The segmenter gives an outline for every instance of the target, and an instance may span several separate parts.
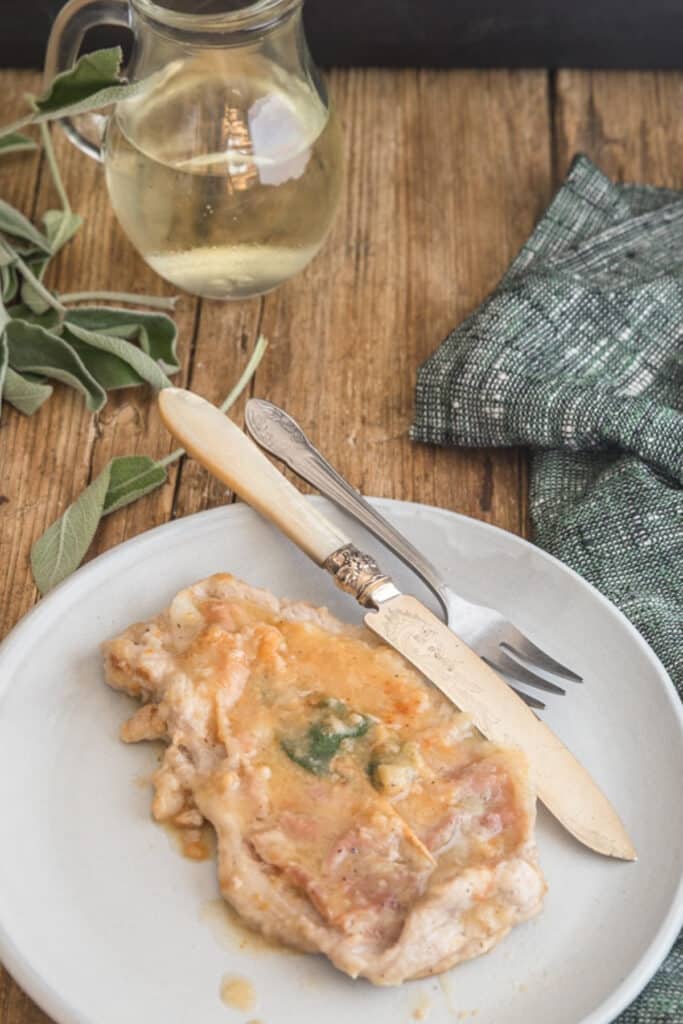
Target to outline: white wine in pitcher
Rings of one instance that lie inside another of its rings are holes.
[[[302,269],[320,248],[330,225],[338,197],[341,177],[340,134],[334,117],[323,103],[311,103],[311,85],[279,68],[275,77],[263,57],[211,51],[171,63],[144,95],[118,105],[109,123],[105,144],[105,164],[109,193],[117,216],[134,245],[157,273],[182,289],[208,298],[241,298],[267,292]]]

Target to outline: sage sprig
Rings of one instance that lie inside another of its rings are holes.
[[[32,110],[24,118],[0,132],[0,156],[35,148],[37,144],[17,130],[25,125],[39,124],[42,149],[60,207],[45,211],[40,228],[10,204],[0,198],[0,298],[3,303],[0,396],[25,415],[33,415],[53,392],[46,378],[80,391],[92,412],[102,408],[110,390],[147,384],[156,390],[169,384],[168,375],[178,371],[175,324],[167,315],[101,306],[102,302],[138,303],[162,310],[172,309],[175,300],[104,291],[74,292],[61,297],[43,283],[50,262],[82,227],[82,218],[72,208],[55,156],[47,120],[92,110],[135,94],[150,81],[133,85],[120,81],[121,48],[111,48],[83,56],[71,70],[58,75],[40,98],[28,98]],[[68,308],[83,301],[92,302],[88,307]]]
[[[92,541],[99,522],[111,474],[111,466],[107,465],[100,475],[83,491],[78,500],[69,506],[61,518],[54,522],[38,541],[33,546],[30,557],[33,575],[40,591],[43,595],[68,575],[80,562]]]
[[[17,239],[22,239],[32,243],[39,252],[49,255],[51,251],[50,242],[22,213],[0,198],[0,231],[5,235],[10,235]],[[16,249],[11,250],[6,243],[4,247],[4,256],[11,261],[15,259]]]
[[[137,95],[148,87],[150,79],[130,85],[120,79],[122,53],[119,47],[94,52],[79,59],[71,70],[58,75],[40,98],[29,98],[31,112],[0,131],[0,156],[25,152],[38,147],[21,129],[39,124],[42,149],[60,207],[45,212],[39,228],[21,212],[0,198],[0,412],[3,399],[24,415],[31,416],[52,396],[54,380],[83,394],[87,407],[96,413],[105,405],[108,391],[147,384],[158,390],[171,384],[168,375],[179,371],[176,325],[166,313],[173,310],[176,299],[103,290],[75,291],[58,295],[43,283],[49,263],[82,227],[82,218],[72,209],[52,146],[48,121],[89,112]],[[30,558],[35,582],[43,595],[77,568],[85,556],[102,518],[162,486],[168,480],[168,467],[185,455],[182,448],[159,460],[143,455],[114,457],[33,546]],[[266,341],[260,337],[240,379],[220,407],[226,412],[249,383],[265,351]],[[130,304],[148,306],[154,313],[124,307]]]
[[[168,466],[177,461],[185,454],[183,449],[177,449],[164,459],[155,460],[147,456],[126,456],[113,458],[80,495],[50,527],[33,546],[31,553],[31,567],[37,587],[43,595],[64,579],[80,565],[87,552],[102,518],[158,488],[166,482]],[[267,343],[263,337],[259,337],[253,352],[240,378],[220,407],[224,413],[228,411],[250,382],[266,350]]]
[[[98,411],[106,403],[106,393],[86,367],[76,352],[60,336],[37,325],[16,318],[6,325],[5,336],[7,342],[9,365],[17,372],[29,373],[51,378],[77,390],[84,396],[88,408],[92,411]]]
[[[119,46],[92,52],[80,57],[71,69],[56,75],[48,89],[39,98],[32,100],[31,112],[0,130],[0,145],[3,138],[16,135],[22,129],[33,124],[38,124],[91,112],[132,97],[147,89],[152,78],[158,78],[163,72],[134,83],[126,83],[121,78],[122,50]]]
[[[17,410],[27,416],[33,415],[51,396],[54,388],[29,374],[19,374],[8,366],[6,371],[2,395]]]

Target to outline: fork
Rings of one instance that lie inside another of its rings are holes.
[[[406,564],[430,589],[439,603],[445,622],[486,662],[508,680],[559,695],[565,695],[565,688],[539,674],[553,675],[567,681],[582,682],[582,677],[546,653],[495,609],[467,601],[449,587],[432,564],[356,490],[343,478],[315,447],[295,420],[282,409],[264,399],[249,399],[245,415],[247,430],[260,446],[287,465],[291,470],[357,520]],[[539,710],[546,705],[537,698],[511,686],[527,704]]]

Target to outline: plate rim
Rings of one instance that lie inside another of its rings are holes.
[[[122,550],[130,552],[164,535],[173,535],[231,515],[263,517],[244,502],[238,501],[165,522],[142,532],[105,551],[78,569],[37,602],[14,626],[0,644],[0,672],[6,661],[11,671],[14,651],[20,649],[23,636],[67,593],[79,589],[120,557]],[[429,504],[398,499],[365,497],[381,511],[390,512],[393,508],[408,511],[422,510],[440,517],[504,537],[506,543],[520,544],[584,589],[618,620],[645,656],[660,679],[678,724],[683,743],[683,703],[671,678],[656,654],[623,612],[595,587],[568,565],[525,538],[497,526],[454,511]],[[675,897],[655,936],[634,967],[602,1003],[576,1024],[610,1024],[643,990],[667,956],[683,926],[683,866]],[[58,1024],[99,1024],[94,1018],[84,1016],[54,988],[42,979],[26,951],[18,948],[4,925],[0,908],[0,961],[20,987]],[[307,495],[306,499],[323,508],[337,507],[332,502],[318,495]],[[0,704],[12,681],[10,670],[0,682]]]

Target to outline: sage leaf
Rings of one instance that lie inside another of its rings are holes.
[[[27,416],[33,415],[51,396],[53,392],[52,386],[44,384],[28,375],[21,375],[8,366],[6,372],[3,391],[3,398],[21,413]]]
[[[8,242],[0,237],[0,245],[8,252],[12,253],[14,260],[14,265],[18,273],[26,282],[30,283],[32,290],[28,295],[37,302],[37,297],[43,300],[45,310],[50,307],[56,310],[62,316],[66,311],[54,294],[42,284],[39,276],[33,272],[30,266]],[[36,260],[33,256],[27,258],[36,263],[41,274],[44,266],[40,259]],[[41,307],[37,304],[36,308],[39,312]]]
[[[71,335],[84,343],[121,360],[129,366],[145,381],[157,390],[170,386],[171,382],[155,361],[145,352],[125,339],[116,336],[88,330],[68,319],[63,324],[64,337],[68,339]]]
[[[111,464],[108,464],[99,475],[49,528],[34,545],[31,552],[31,565],[34,579],[38,588],[43,595],[64,579],[79,566],[91,543],[100,520],[110,480]]]
[[[120,337],[130,341],[137,340],[141,349],[155,361],[159,363],[168,374],[181,369],[177,354],[177,326],[171,318],[161,313],[148,313],[135,310],[110,307],[87,306],[67,311],[66,322],[94,332]]]
[[[121,81],[119,75],[122,59],[121,47],[113,47],[88,53],[79,58],[72,68],[57,75],[45,93],[34,102],[35,112],[28,123],[38,123],[63,117],[81,114],[131,98],[149,87],[150,79],[160,77],[159,73],[137,82],[129,84]]]
[[[37,149],[37,145],[32,139],[20,132],[10,132],[0,136],[0,155],[23,151],[29,151]]]
[[[93,523],[95,513],[100,518],[132,502],[162,485],[167,479],[166,467],[178,461],[185,453],[180,447],[159,461],[145,456],[125,456],[113,458],[103,472],[70,508],[80,513],[84,510],[79,504],[103,477],[108,474],[105,494],[97,493],[97,503],[89,498],[88,512],[88,530],[92,538],[98,522]],[[54,536],[55,530],[64,517],[53,524],[34,546],[31,559],[35,579],[42,593],[46,592],[43,585],[51,585],[52,576],[43,570],[54,563],[55,557],[45,557],[46,539],[49,534],[52,538],[49,553],[55,549]],[[253,351],[238,381],[220,407],[225,412],[237,399],[252,378],[265,352],[267,345],[265,338],[259,336]],[[76,568],[87,551],[87,546],[80,543],[80,558],[71,558],[69,571]],[[84,528],[79,535],[80,540],[85,539],[86,533]],[[33,555],[40,546],[39,557]],[[68,573],[58,574],[62,578]],[[77,553],[75,543],[72,548]]]
[[[63,180],[60,172],[52,142],[50,127],[47,123],[40,123],[40,134],[45,158],[52,182],[60,201],[61,209],[67,219],[71,216],[72,212],[68,196],[65,189]],[[60,235],[64,228],[60,228]],[[55,245],[52,250],[55,251]]]
[[[106,88],[120,84],[119,75],[122,59],[122,51],[120,47],[112,47],[85,54],[79,58],[72,67],[56,75],[52,80],[46,91],[38,98],[34,100],[34,106],[40,113],[55,112],[68,108]]]
[[[47,301],[30,280],[23,280],[21,287],[21,299],[23,304],[36,316],[41,316],[51,308]],[[42,283],[42,279],[49,260],[44,257],[40,257],[25,261],[32,274]]]
[[[154,460],[146,456],[123,456],[112,459],[110,463],[110,480],[103,507],[103,516],[113,512],[149,493],[167,481],[167,473],[164,467]]]
[[[142,377],[127,363],[113,355],[83,342],[74,335],[69,334],[68,341],[71,347],[78,355],[90,374],[94,377],[105,391],[117,390],[130,387],[140,386],[145,383]]]
[[[50,254],[50,244],[45,236],[21,213],[8,203],[0,199],[0,232],[28,241],[46,254]]]
[[[18,291],[18,276],[15,267],[10,263],[0,266],[0,292],[2,299],[5,303],[11,303],[15,298]]]
[[[167,481],[166,470],[148,456],[124,456],[112,459],[100,474],[48,529],[32,548],[31,565],[35,582],[43,595],[78,567],[86,554],[102,516],[119,509],[154,490]]]
[[[9,308],[8,312],[11,318],[25,321],[30,324],[35,324],[53,332],[59,334],[61,329],[60,322],[60,316],[54,308],[49,308],[44,314],[36,314],[29,307],[23,303],[16,303]]]
[[[47,210],[43,217],[43,222],[45,233],[53,255],[57,253],[77,232],[83,224],[83,218],[79,215],[70,210]]]
[[[79,391],[84,395],[87,407],[92,411],[100,410],[106,402],[106,393],[86,368],[75,351],[58,335],[37,325],[20,320],[13,320],[5,327],[9,350],[9,364],[14,370],[39,374],[59,381]]]

